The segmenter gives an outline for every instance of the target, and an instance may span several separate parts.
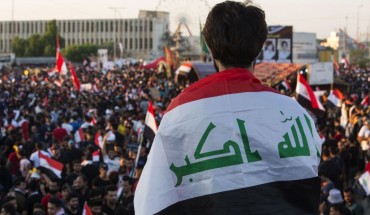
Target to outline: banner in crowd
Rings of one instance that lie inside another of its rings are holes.
[[[319,62],[315,63],[309,64],[308,70],[309,74],[309,84],[312,85],[320,85],[331,84],[334,82],[333,63],[334,62]]]
[[[292,63],[293,49],[292,50],[293,43],[292,45],[293,26],[268,26],[268,36],[265,42],[260,54],[257,58],[259,62],[269,62],[288,63]]]

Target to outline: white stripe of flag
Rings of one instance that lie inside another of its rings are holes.
[[[63,164],[53,159],[46,156],[39,152],[40,164],[40,166],[44,167],[52,171],[57,177],[61,178],[61,174],[64,166]]]

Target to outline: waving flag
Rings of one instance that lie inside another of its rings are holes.
[[[317,214],[320,196],[320,181],[317,170],[320,159],[321,140],[314,127],[314,122],[305,110],[294,100],[264,85],[245,69],[235,68],[211,75],[191,85],[176,98],[169,105],[156,134],[148,159],[141,176],[134,196],[135,215],[150,214],[235,214]]]
[[[92,160],[95,162],[99,162],[100,160],[100,150],[97,150],[93,152],[92,155]]]
[[[325,110],[321,103],[317,98],[314,93],[312,89],[306,81],[303,75],[302,74],[298,74],[297,78],[298,78],[296,89],[297,99],[298,102],[305,108],[317,115],[323,115],[325,112]]]
[[[80,91],[81,86],[78,78],[75,71],[73,66],[71,62],[69,62],[69,68],[71,72],[72,77],[71,75],[71,77],[74,85],[77,91]]]
[[[57,36],[56,41],[56,65],[54,70],[60,73],[66,75],[67,73],[67,67],[64,59],[60,51],[59,38],[58,34]]]
[[[281,85],[287,90],[285,91],[290,91],[292,89],[291,86],[287,80],[283,80],[281,83]]]
[[[88,204],[85,202],[82,215],[93,215],[93,214]]]
[[[367,97],[366,95],[362,101],[361,100],[361,105],[364,107],[368,107],[366,106],[370,105],[369,96],[368,94]]]
[[[79,143],[85,140],[84,135],[83,128],[80,127],[76,132],[75,131],[74,138],[76,143]]]
[[[338,107],[341,107],[341,100],[345,99],[344,95],[342,93],[339,89],[335,89],[331,91],[329,96],[328,97],[328,101],[332,103],[334,105]]]
[[[149,139],[152,144],[153,142],[154,138],[157,131],[157,125],[155,119],[155,114],[152,102],[150,100],[148,108],[146,115],[145,121],[144,136],[145,137]]]
[[[63,164],[55,160],[44,155],[43,153],[39,152],[39,158],[40,166],[45,168],[49,170],[59,178],[61,178],[61,174],[64,166]]]

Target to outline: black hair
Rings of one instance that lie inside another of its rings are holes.
[[[59,198],[55,197],[51,197],[49,201],[49,203],[53,204],[54,205],[58,208],[61,208],[62,206],[62,202]]]
[[[214,6],[208,16],[203,31],[203,35],[208,46],[211,51],[213,58],[220,61],[225,66],[246,68],[251,66],[256,58],[259,54],[267,37],[267,25],[265,19],[265,14],[263,10],[255,6],[251,5],[251,1],[246,1],[245,3],[230,1],[225,1]]]

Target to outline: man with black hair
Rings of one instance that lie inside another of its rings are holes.
[[[28,210],[28,214],[32,214],[32,211],[33,213],[35,203],[37,203],[41,202],[42,196],[39,192],[39,185],[38,181],[34,180],[31,180],[28,184],[29,196],[28,194],[27,200]]]
[[[318,213],[320,194],[320,180],[316,171],[320,160],[321,141],[311,117],[296,101],[265,85],[253,75],[255,62],[267,37],[267,27],[264,11],[250,2],[225,1],[214,6],[208,16],[202,32],[214,61],[218,73],[208,76],[192,84],[171,101],[161,122],[152,145],[150,155],[140,178],[135,194],[135,214],[261,214],[301,215]]]
[[[133,203],[134,196],[132,192],[132,188],[133,182],[132,178],[128,176],[123,176],[122,181],[122,188],[119,189],[119,197],[117,201],[118,205],[121,205],[125,207],[126,208],[131,204]]]
[[[14,183],[15,183],[15,187],[14,192],[15,190],[15,196],[17,203],[17,211],[21,214],[27,214],[28,207],[27,206],[27,195],[26,191],[27,185],[23,178],[17,178]]]
[[[57,198],[62,199],[62,196],[60,192],[59,191],[59,184],[58,180],[54,179],[52,179],[48,182],[47,186],[48,190],[48,193],[42,198],[41,203],[45,206],[43,207],[48,208],[48,203],[51,198]],[[48,215],[50,215],[49,213]]]
[[[90,199],[88,202],[88,204],[90,208],[93,215],[103,215],[102,210],[102,200],[98,199]]]
[[[47,210],[48,211],[48,215],[66,215],[62,206],[62,202],[59,198],[53,197],[49,199]]]
[[[345,189],[344,190],[343,195],[345,202],[346,207],[350,210],[352,215],[362,215],[364,212],[364,210],[362,206],[356,202],[354,195],[354,190],[351,188],[347,188]]]
[[[115,185],[110,185],[106,187],[105,190],[104,202],[102,206],[102,212],[107,215],[114,214],[114,212],[116,208],[117,202],[117,189]]]
[[[83,210],[79,207],[79,203],[78,194],[74,192],[70,192],[66,199],[64,210],[66,215],[81,215],[82,211]]]

